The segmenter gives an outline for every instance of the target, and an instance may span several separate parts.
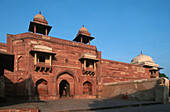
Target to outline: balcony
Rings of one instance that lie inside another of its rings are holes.
[[[35,71],[40,71],[41,72],[46,71],[44,72],[51,71],[52,67],[51,68],[50,63],[40,62],[36,62],[38,63],[34,64]]]
[[[87,68],[82,70],[84,76],[85,75],[94,76],[95,75],[95,71],[94,68]]]

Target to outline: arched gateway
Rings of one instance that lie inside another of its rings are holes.
[[[59,85],[59,96],[62,97],[70,97],[70,85],[66,80],[62,80]]]
[[[61,98],[64,97],[73,97],[75,94],[75,80],[73,76],[73,75],[70,74],[66,72],[61,74],[57,77],[56,81],[57,79],[56,83],[57,89],[57,96]]]

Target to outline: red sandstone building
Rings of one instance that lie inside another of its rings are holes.
[[[30,32],[23,33],[15,35],[7,34],[7,44],[1,43],[0,46],[0,53],[1,83],[0,87],[1,91],[1,95],[0,97],[35,100],[39,99],[43,100],[47,100],[56,99],[64,97],[79,98],[92,98],[101,97],[102,90],[102,86],[104,83],[133,80],[144,79],[159,77],[159,70],[160,68],[158,64],[155,64],[151,57],[141,54],[134,58],[131,63],[126,63],[109,60],[101,58],[101,52],[97,50],[96,46],[90,45],[90,42],[94,39],[88,31],[84,26],[80,29],[76,37],[71,41],[61,39],[48,36],[52,26],[49,26],[46,20],[43,15],[37,14],[31,22],[30,21],[29,30]]]

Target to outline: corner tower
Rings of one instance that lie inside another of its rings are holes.
[[[75,41],[87,44],[88,42],[89,44],[90,46],[90,41],[94,39],[95,38],[90,36],[92,35],[88,32],[87,28],[84,27],[84,24],[82,28],[81,27],[77,35],[74,39],[73,41]]]
[[[34,33],[39,33],[44,35],[48,35],[52,27],[53,26],[49,26],[48,23],[48,22],[43,15],[42,16],[40,11],[39,14],[35,15],[33,21],[30,21],[30,23],[28,31],[30,31]]]

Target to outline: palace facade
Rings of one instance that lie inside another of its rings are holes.
[[[161,69],[158,64],[155,64],[151,57],[143,54],[142,53],[133,59],[132,59],[131,63],[127,63],[104,59],[101,58],[101,51],[98,51],[97,47],[89,43],[94,39],[88,31],[84,26],[79,30],[75,38],[71,41],[48,36],[52,27],[48,23],[44,16],[40,14],[35,15],[33,21],[30,21],[28,32],[14,35],[10,34],[7,34],[7,43],[1,43],[0,46],[0,83],[1,81],[0,90],[0,97],[8,99],[9,98],[21,99],[30,100],[48,100],[57,99],[65,97],[72,98],[94,98],[101,97],[102,90],[102,86],[104,83],[135,80],[144,79],[154,78],[159,77],[159,69]]]

